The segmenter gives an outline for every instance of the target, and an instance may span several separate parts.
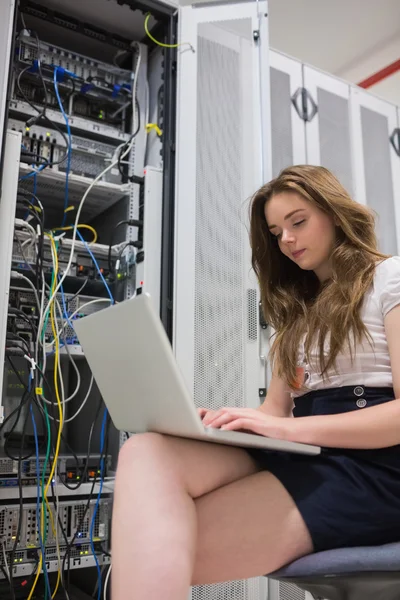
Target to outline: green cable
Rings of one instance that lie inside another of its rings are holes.
[[[48,463],[50,459],[51,447],[51,432],[50,421],[47,409],[46,402],[43,402],[47,429],[47,448],[46,455],[43,467],[41,482],[42,500],[44,519],[43,547],[45,551],[45,547],[47,536],[47,529],[46,525],[47,521],[47,507],[44,503],[45,489],[45,475]],[[41,335],[41,341],[43,342],[44,337],[50,313],[48,309]],[[55,273],[53,268],[50,290],[52,290],[55,277]],[[48,596],[47,591],[47,587],[46,585],[44,600],[47,600]],[[58,253],[58,242],[56,242],[56,250]],[[45,561],[45,556],[43,556],[41,561]],[[55,527],[57,527],[58,523],[55,523]],[[42,370],[42,365],[39,366]],[[57,368],[56,364],[55,368]]]

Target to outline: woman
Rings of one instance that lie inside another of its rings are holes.
[[[320,167],[302,166],[288,168],[254,195],[251,207],[252,264],[259,279],[265,320],[276,330],[271,355],[275,371],[264,404],[258,409],[225,408],[215,411],[200,410],[205,425],[231,430],[244,430],[275,438],[320,445],[324,448],[320,457],[247,450],[153,434],[132,436],[121,450],[117,474],[113,523],[113,600],[186,600],[190,585],[241,579],[268,573],[308,553],[336,547],[380,544],[400,539],[400,399],[400,347],[400,258],[386,256],[377,251],[373,217],[367,208],[354,202],[330,171]]]

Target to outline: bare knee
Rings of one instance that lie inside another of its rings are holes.
[[[165,473],[194,498],[198,497],[220,487],[257,471],[258,467],[248,453],[242,449],[215,444],[154,433],[146,433],[132,436],[121,449],[118,466],[119,470],[126,469],[130,471],[139,469],[142,473],[144,468],[147,473],[156,471]]]
[[[133,435],[124,443],[119,453],[118,460],[118,466],[121,466],[127,463],[131,466],[134,461],[152,458],[153,459],[158,455],[163,454],[166,449],[166,443],[164,435],[157,433],[143,433]]]

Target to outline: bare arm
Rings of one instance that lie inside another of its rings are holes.
[[[291,417],[292,415],[293,403],[287,383],[274,372],[267,393],[265,400],[258,410],[272,416],[283,417]]]
[[[286,438],[295,441],[331,447],[343,448],[366,449],[381,448],[400,444],[400,304],[388,313],[385,319],[385,328],[392,368],[394,390],[397,399],[377,406],[367,408],[349,413],[323,416],[300,417],[292,420],[284,425]]]

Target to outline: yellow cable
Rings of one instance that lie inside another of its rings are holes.
[[[177,48],[183,45],[189,45],[193,53],[195,51],[192,45],[188,42],[183,42],[175,44],[166,44],[159,41],[153,37],[148,28],[149,19],[152,17],[151,13],[147,13],[145,18],[144,27],[146,33],[149,38],[156,44],[164,48]]]
[[[78,223],[77,228],[82,229],[86,229],[90,230],[93,234],[93,240],[88,244],[90,245],[96,243],[97,239],[98,239],[98,235],[96,231],[92,226],[85,224],[79,224]],[[54,231],[64,231],[73,230],[75,226],[66,226],[64,227],[60,227],[53,230]]]
[[[162,136],[162,132],[161,130],[156,123],[147,123],[145,126],[145,128],[147,133],[150,133],[150,131],[154,130],[160,138]]]
[[[48,507],[47,493],[52,481],[60,449],[61,435],[63,424],[63,411],[58,386],[57,367],[59,359],[59,340],[55,326],[55,303],[53,299],[50,309],[50,317],[52,330],[55,341],[55,357],[54,380],[55,391],[59,412],[59,425],[53,463],[47,483],[44,492],[44,500]],[[58,267],[58,263],[57,252],[53,236],[48,236],[51,242],[54,258],[54,274],[52,287],[50,297],[53,295],[55,287],[57,283]],[[40,552],[40,557],[37,572],[27,600],[31,600],[39,577],[42,569],[43,557]],[[42,499],[41,508],[41,535],[44,536],[44,503]],[[52,596],[53,599],[60,581],[57,580],[57,586],[55,591]]]

